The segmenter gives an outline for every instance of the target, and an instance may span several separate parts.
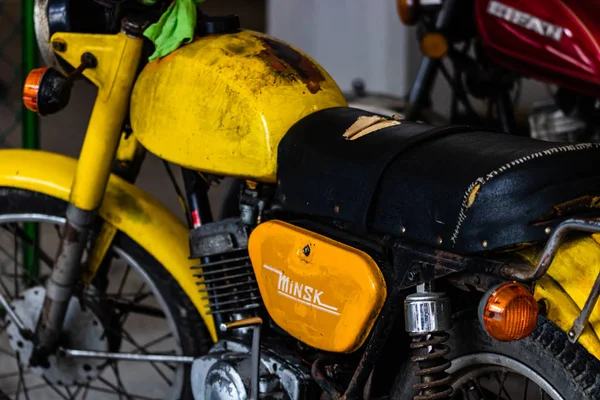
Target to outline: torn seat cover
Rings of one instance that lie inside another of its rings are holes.
[[[304,118],[294,125],[280,143],[278,158],[278,199],[288,212],[329,218],[344,222],[360,230],[393,235],[458,253],[471,253],[496,249],[526,242],[541,241],[547,238],[546,228],[551,228],[566,218],[600,211],[600,144],[572,144],[548,142],[461,126],[436,127],[405,121],[396,122],[359,109],[340,107],[319,111]],[[374,123],[380,126],[364,134]]]

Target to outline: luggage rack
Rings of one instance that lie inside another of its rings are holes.
[[[555,256],[560,245],[564,240],[567,234],[575,231],[593,233],[600,233],[600,219],[569,219],[559,224],[551,235],[541,255],[537,265],[532,269],[526,269],[521,266],[507,265],[500,269],[500,273],[503,277],[523,282],[532,282],[537,280],[546,274]],[[596,278],[589,295],[580,314],[575,320],[573,325],[567,333],[568,338],[571,343],[576,343],[582,333],[591,313],[597,302],[600,295],[600,272]]]

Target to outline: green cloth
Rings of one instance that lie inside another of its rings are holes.
[[[196,6],[204,2],[204,0],[175,0],[164,13],[158,21],[147,28],[144,33],[144,36],[151,40],[155,46],[155,52],[149,57],[149,61],[165,56],[177,49],[182,45],[188,43],[193,39],[196,26],[197,13]],[[155,1],[153,0],[143,0],[146,1]]]

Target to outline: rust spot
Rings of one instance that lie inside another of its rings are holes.
[[[237,55],[241,55],[247,52],[251,44],[245,41],[240,41],[236,43],[231,43],[226,46],[225,49],[229,53]]]
[[[600,209],[600,197],[596,196],[590,196],[588,195],[556,205],[545,214],[533,221],[533,224],[537,224],[547,222],[557,218],[562,218],[579,214],[583,212],[588,212],[595,209]]]
[[[320,83],[326,79],[318,68],[308,57],[284,43],[278,41],[267,37],[257,37],[263,44],[264,50],[259,53],[259,57],[263,58],[276,73],[289,79],[300,80],[305,84],[310,93],[314,94],[321,90]]]

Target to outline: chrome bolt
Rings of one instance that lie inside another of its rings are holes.
[[[67,44],[63,41],[58,41],[58,40],[52,42],[52,48],[56,51],[62,52],[66,51],[67,47]]]

